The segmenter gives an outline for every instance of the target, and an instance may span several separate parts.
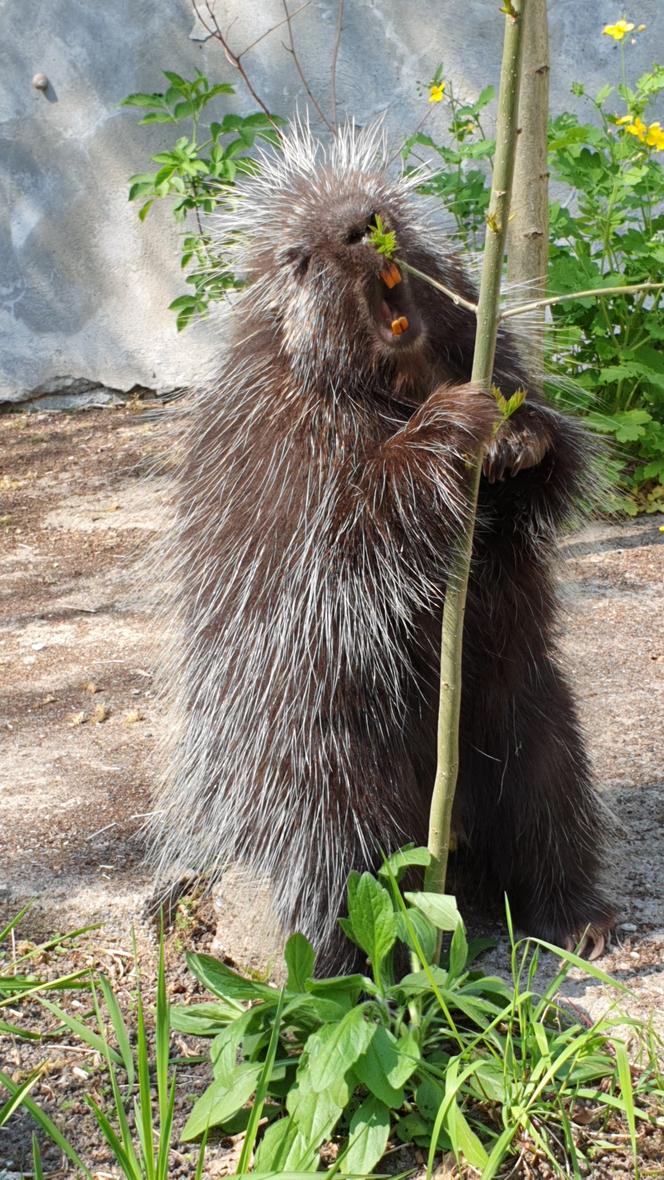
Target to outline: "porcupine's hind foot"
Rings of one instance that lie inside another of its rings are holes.
[[[542,903],[535,908],[515,906],[515,920],[528,934],[541,938],[571,952],[577,952],[591,962],[601,957],[609,946],[611,929],[615,922],[615,910],[608,898],[600,890],[584,884],[572,889],[568,885],[563,895]]]

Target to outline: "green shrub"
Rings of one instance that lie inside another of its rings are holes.
[[[181,245],[181,267],[189,270],[186,281],[194,287],[194,293],[180,296],[169,305],[177,314],[176,325],[180,331],[194,318],[206,314],[210,304],[223,298],[227,291],[237,286],[236,278],[215,254],[206,217],[220,207],[232,191],[237,174],[254,170],[256,165],[251,153],[257,140],[276,141],[279,120],[259,112],[246,116],[226,112],[220,119],[202,123],[202,117],[209,104],[220,95],[234,94],[235,88],[229,83],[212,84],[198,69],[194,80],[188,80],[173,71],[163,71],[169,85],[164,93],[135,93],[124,99],[122,105],[139,108],[149,112],[139,121],[141,125],[159,124],[184,125],[188,133],[179,136],[170,149],[156,154],[150,159],[159,166],[155,171],[137,174],[130,178],[129,200],[142,202],[139,212],[141,221],[147,216],[155,200],[169,199],[174,218],[182,224],[193,219],[195,228],[183,233]]]

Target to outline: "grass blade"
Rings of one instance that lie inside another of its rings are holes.
[[[248,1171],[266,1095],[276,1056],[281,1025],[281,1017],[284,1004],[285,991],[282,987],[273,1020],[270,1039],[263,1068],[258,1079],[254,1101],[249,1119],[241,1153],[237,1168],[237,1175],[244,1175]]]
[[[43,1170],[41,1156],[38,1139],[35,1133],[32,1134],[32,1148],[33,1172],[34,1180],[43,1180]]]
[[[155,1042],[157,1089],[160,1124],[162,1132],[167,1119],[170,1100],[169,1095],[169,1083],[168,1072],[169,1068],[170,1036],[169,1005],[166,991],[163,928],[160,932],[157,992]]]
[[[83,1174],[87,1180],[93,1180],[92,1174],[84,1164],[73,1147],[52,1121],[33,1100],[29,1095],[23,1095],[22,1104],[48,1136],[52,1139],[68,1158]],[[7,1075],[0,1071],[0,1081],[13,1095],[18,1088]]]
[[[109,980],[103,975],[99,975],[99,983],[117,1041],[119,1050],[127,1077],[129,1087],[133,1088],[135,1077],[135,1070],[128,1029],[123,1017],[116,997],[111,987]]]
[[[110,1058],[117,1066],[123,1064],[120,1054],[109,1045],[104,1036],[91,1030],[85,1023],[70,1015],[57,1005],[38,996],[38,1001],[54,1015],[71,1031],[85,1043],[106,1058]]]
[[[7,940],[12,931],[16,928],[22,919],[32,907],[34,903],[34,898],[26,903],[23,907],[0,931],[0,944]]]
[[[37,1081],[46,1066],[41,1066],[31,1072],[29,1076],[21,1083],[17,1084],[12,1096],[0,1109],[0,1128],[5,1126],[11,1116],[22,1103],[24,1098]]]
[[[636,1123],[632,1080],[630,1066],[625,1045],[620,1041],[613,1041],[616,1058],[619,1082],[624,1103],[624,1109],[629,1131],[635,1170],[635,1180],[638,1180],[638,1153],[636,1137]]]

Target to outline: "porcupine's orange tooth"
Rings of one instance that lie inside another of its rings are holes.
[[[409,326],[409,322],[406,316],[400,316],[398,322],[401,328],[402,333],[408,330]]]
[[[402,276],[400,271],[396,264],[392,263],[391,262],[390,267],[393,283],[392,285],[396,285],[402,281]]]
[[[400,281],[400,275],[398,280],[394,280],[392,272],[392,267],[391,267],[380,272],[380,277],[384,284],[390,289],[395,285],[397,281]]]
[[[405,317],[401,317],[398,319],[396,319],[391,322],[391,330],[393,335],[397,336],[401,335],[404,330],[402,326],[402,321]]]

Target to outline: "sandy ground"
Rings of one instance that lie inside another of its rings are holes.
[[[153,937],[146,907],[153,887],[142,863],[141,824],[151,806],[151,754],[161,722],[149,672],[154,623],[133,582],[133,560],[155,538],[166,481],[145,479],[155,448],[156,423],[127,408],[71,414],[3,415],[0,419],[0,734],[0,918],[12,916],[26,899],[37,899],[22,927],[24,936],[37,939],[94,921],[104,922],[105,937],[127,946],[131,926]],[[646,517],[624,523],[592,526],[565,543],[560,585],[566,613],[564,644],[602,794],[616,821],[608,873],[621,910],[616,941],[600,965],[633,988],[627,1006],[634,1014],[660,1016],[664,1010],[664,792],[661,736],[664,696],[664,601],[661,518]],[[236,960],[261,962],[275,950],[256,932],[253,895],[229,882],[217,902],[217,945]],[[593,1015],[609,1006],[606,990],[578,976],[570,983],[570,990]],[[216,918],[203,923],[209,937]]]

